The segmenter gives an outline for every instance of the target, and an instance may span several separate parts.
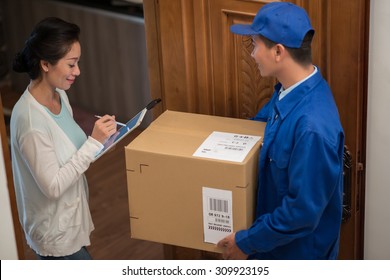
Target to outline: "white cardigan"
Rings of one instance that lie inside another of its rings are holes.
[[[97,153],[102,149],[103,145],[90,136],[78,151],[74,145],[64,132],[57,124],[42,105],[40,105],[30,93],[27,88],[13,109],[11,119],[11,143],[13,172],[19,218],[25,233],[27,242],[35,252],[43,256],[63,256],[75,253],[83,246],[90,245],[89,235],[94,228],[88,204],[88,185],[84,174]],[[57,90],[64,104],[69,111],[73,115],[66,93],[62,90]]]

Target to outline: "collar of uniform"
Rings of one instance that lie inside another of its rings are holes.
[[[322,76],[318,67],[317,68],[317,72],[312,76],[304,81],[296,87],[287,95],[281,100],[276,97],[275,106],[280,118],[283,120],[293,109],[306,95],[310,93],[311,89],[317,85],[322,79]],[[275,90],[278,94],[282,85],[280,83],[275,86]]]
[[[318,72],[318,68],[315,66],[314,65],[314,69],[312,73],[305,78],[291,86],[286,89],[285,89],[282,87],[280,88],[279,93],[279,100],[281,100],[288,94],[292,91],[302,83],[309,79],[313,76]]]

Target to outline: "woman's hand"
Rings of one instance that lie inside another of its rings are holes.
[[[92,132],[91,137],[103,144],[105,143],[107,139],[117,131],[117,126],[114,115],[110,116],[111,115],[105,115],[96,121]]]

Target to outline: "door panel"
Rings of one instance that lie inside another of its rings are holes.
[[[260,6],[258,2],[249,2],[245,5],[241,5],[240,1],[229,1],[217,0],[215,1],[208,1],[210,17],[210,29],[211,35],[210,50],[212,54],[213,84],[214,109],[213,114],[217,115],[242,118],[246,118],[254,116],[258,110],[267,102],[272,94],[275,81],[273,78],[265,78],[261,77],[256,65],[251,56],[252,48],[250,37],[237,36],[231,33],[229,29],[232,24],[241,23],[251,23]]]
[[[251,56],[252,46],[249,38],[235,35],[229,31],[230,25],[237,23],[251,23],[260,6],[272,1],[246,0],[144,0],[145,20],[149,61],[149,72],[153,97],[163,99],[163,110],[167,109],[240,118],[252,117],[270,99],[276,79],[262,78]],[[364,172],[365,154],[365,139],[367,64],[367,56],[369,0],[347,0],[343,1],[329,0],[316,1],[304,0],[293,1],[307,10],[316,31],[313,43],[313,60],[329,83],[332,88],[346,135],[346,141],[351,159],[350,165],[351,199],[351,216],[342,226],[339,259],[359,259],[363,257]],[[188,255],[181,253],[186,249],[169,246],[166,250],[168,258],[215,258],[206,252]]]

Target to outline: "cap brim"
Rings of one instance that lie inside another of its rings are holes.
[[[235,24],[230,27],[230,31],[233,33],[240,35],[248,35],[246,36],[252,35],[256,35],[260,33],[256,31],[251,28],[251,25],[239,24]]]

